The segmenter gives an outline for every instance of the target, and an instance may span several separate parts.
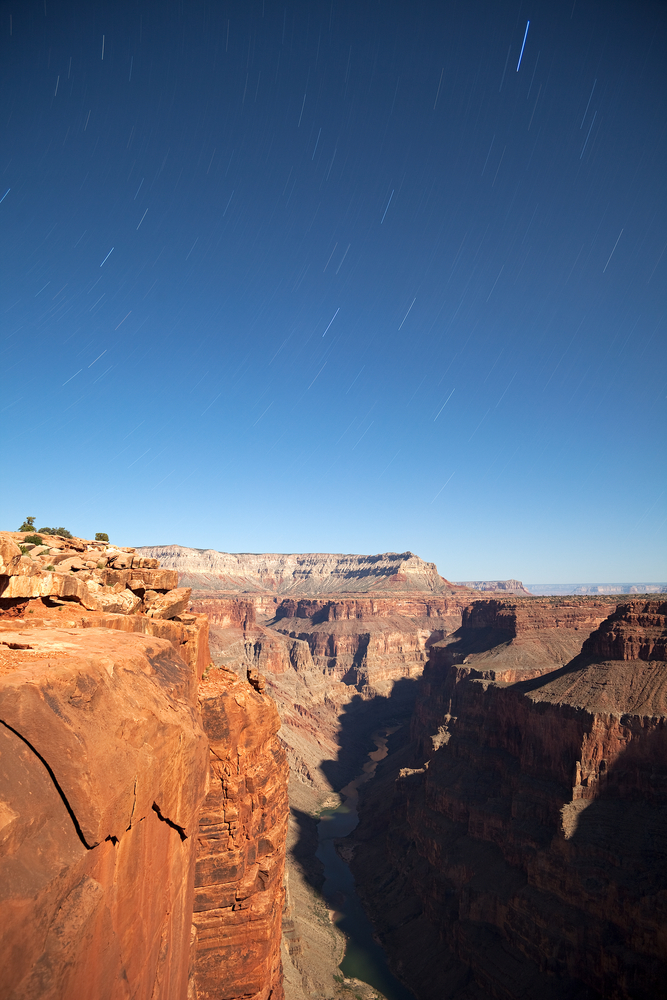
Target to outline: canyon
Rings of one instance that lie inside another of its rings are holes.
[[[516,580],[452,584],[412,553],[371,556],[232,554],[173,546],[121,548],[79,539],[48,538],[48,547],[24,545],[22,533],[0,533],[0,735],[9,742],[0,759],[0,833],[6,877],[0,945],[13,970],[0,991],[7,998],[83,996],[237,1000],[381,999],[379,988],[339,972],[347,940],[337,925],[337,900],[327,898],[318,846],[319,818],[336,810],[383,731],[388,752],[359,794],[359,826],[334,844],[345,859],[396,977],[419,999],[652,997],[667,968],[664,870],[667,779],[665,600],[610,595],[527,598]]]

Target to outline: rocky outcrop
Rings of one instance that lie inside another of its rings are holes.
[[[667,604],[640,600],[620,607],[590,632],[600,607],[553,602],[550,629],[548,604],[527,603],[529,614],[521,615],[521,606],[471,606],[459,634],[434,645],[422,681],[412,725],[412,740],[379,767],[380,781],[368,792],[353,865],[383,938],[393,951],[398,967],[424,1000],[445,995],[454,998],[573,997],[646,998],[660,995],[667,967],[663,930],[667,914],[667,882],[662,858],[667,847],[667,668],[664,658]],[[538,632],[548,641],[542,668],[521,646]],[[553,635],[577,630],[580,651],[562,666],[558,662],[572,637]],[[415,939],[432,942],[438,961],[414,949]]]
[[[0,533],[0,609],[10,601],[40,598],[64,599],[77,602],[87,609],[126,614],[146,611],[158,617],[173,618],[188,605],[189,594],[179,602],[165,595],[178,587],[178,574],[172,570],[159,568],[159,560],[139,554],[132,548],[119,549],[100,542],[47,536],[44,544],[24,543],[25,533]]]
[[[352,594],[381,591],[443,594],[452,593],[459,589],[439,575],[435,564],[426,562],[410,552],[373,555],[305,554],[236,554],[166,545],[142,547],[139,552],[159,559],[162,565],[178,571],[181,585],[191,587],[203,596],[208,592],[318,595]]]
[[[0,942],[4,976],[0,996],[18,1000],[62,1000],[74,996],[121,1000],[183,1000],[187,997],[265,1000],[282,998],[280,939],[287,802],[286,754],[276,736],[280,721],[256,668],[241,680],[226,670],[210,670],[208,617],[188,609],[190,589],[178,588],[175,570],[162,570],[155,558],[78,539],[61,539],[47,552],[0,533],[0,774],[0,842],[4,853]]]

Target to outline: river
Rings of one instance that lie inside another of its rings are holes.
[[[334,810],[324,810],[318,824],[318,845],[317,856],[323,863],[325,879],[323,893],[335,923],[345,935],[347,940],[344,958],[340,966],[343,975],[363,981],[380,991],[389,1000],[414,1000],[413,994],[390,973],[384,949],[373,939],[373,930],[357,895],[353,876],[347,864],[335,851],[335,838],[346,837],[358,824],[357,804],[359,786],[372,779],[379,761],[387,755],[387,739],[396,728],[383,728],[371,736],[377,748],[368,754],[368,760],[364,765],[362,773],[341,790],[342,804]]]

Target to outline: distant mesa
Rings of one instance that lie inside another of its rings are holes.
[[[458,582],[456,585],[474,590],[486,592],[500,592],[518,594],[525,596],[531,596],[531,591],[526,588],[521,581],[513,579],[507,580],[485,581],[478,581]]]
[[[200,593],[287,595],[302,596],[417,592],[444,595],[460,591],[462,587],[440,576],[434,563],[426,562],[411,552],[368,555],[320,553],[292,554],[260,553],[229,553],[196,549],[175,545],[141,547],[138,551],[145,555],[160,559],[161,565],[178,571],[180,584]]]

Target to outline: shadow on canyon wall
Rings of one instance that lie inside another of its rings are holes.
[[[419,683],[418,679],[403,678],[396,681],[389,696],[378,695],[366,700],[356,693],[339,716],[340,726],[338,742],[339,748],[337,758],[323,761],[319,767],[337,793],[361,773],[370,753],[376,748],[371,735],[384,726],[408,726],[414,706]],[[291,812],[298,826],[299,836],[291,850],[292,856],[306,880],[316,891],[320,892],[324,881],[322,862],[315,855],[318,845],[317,818],[292,806]]]

